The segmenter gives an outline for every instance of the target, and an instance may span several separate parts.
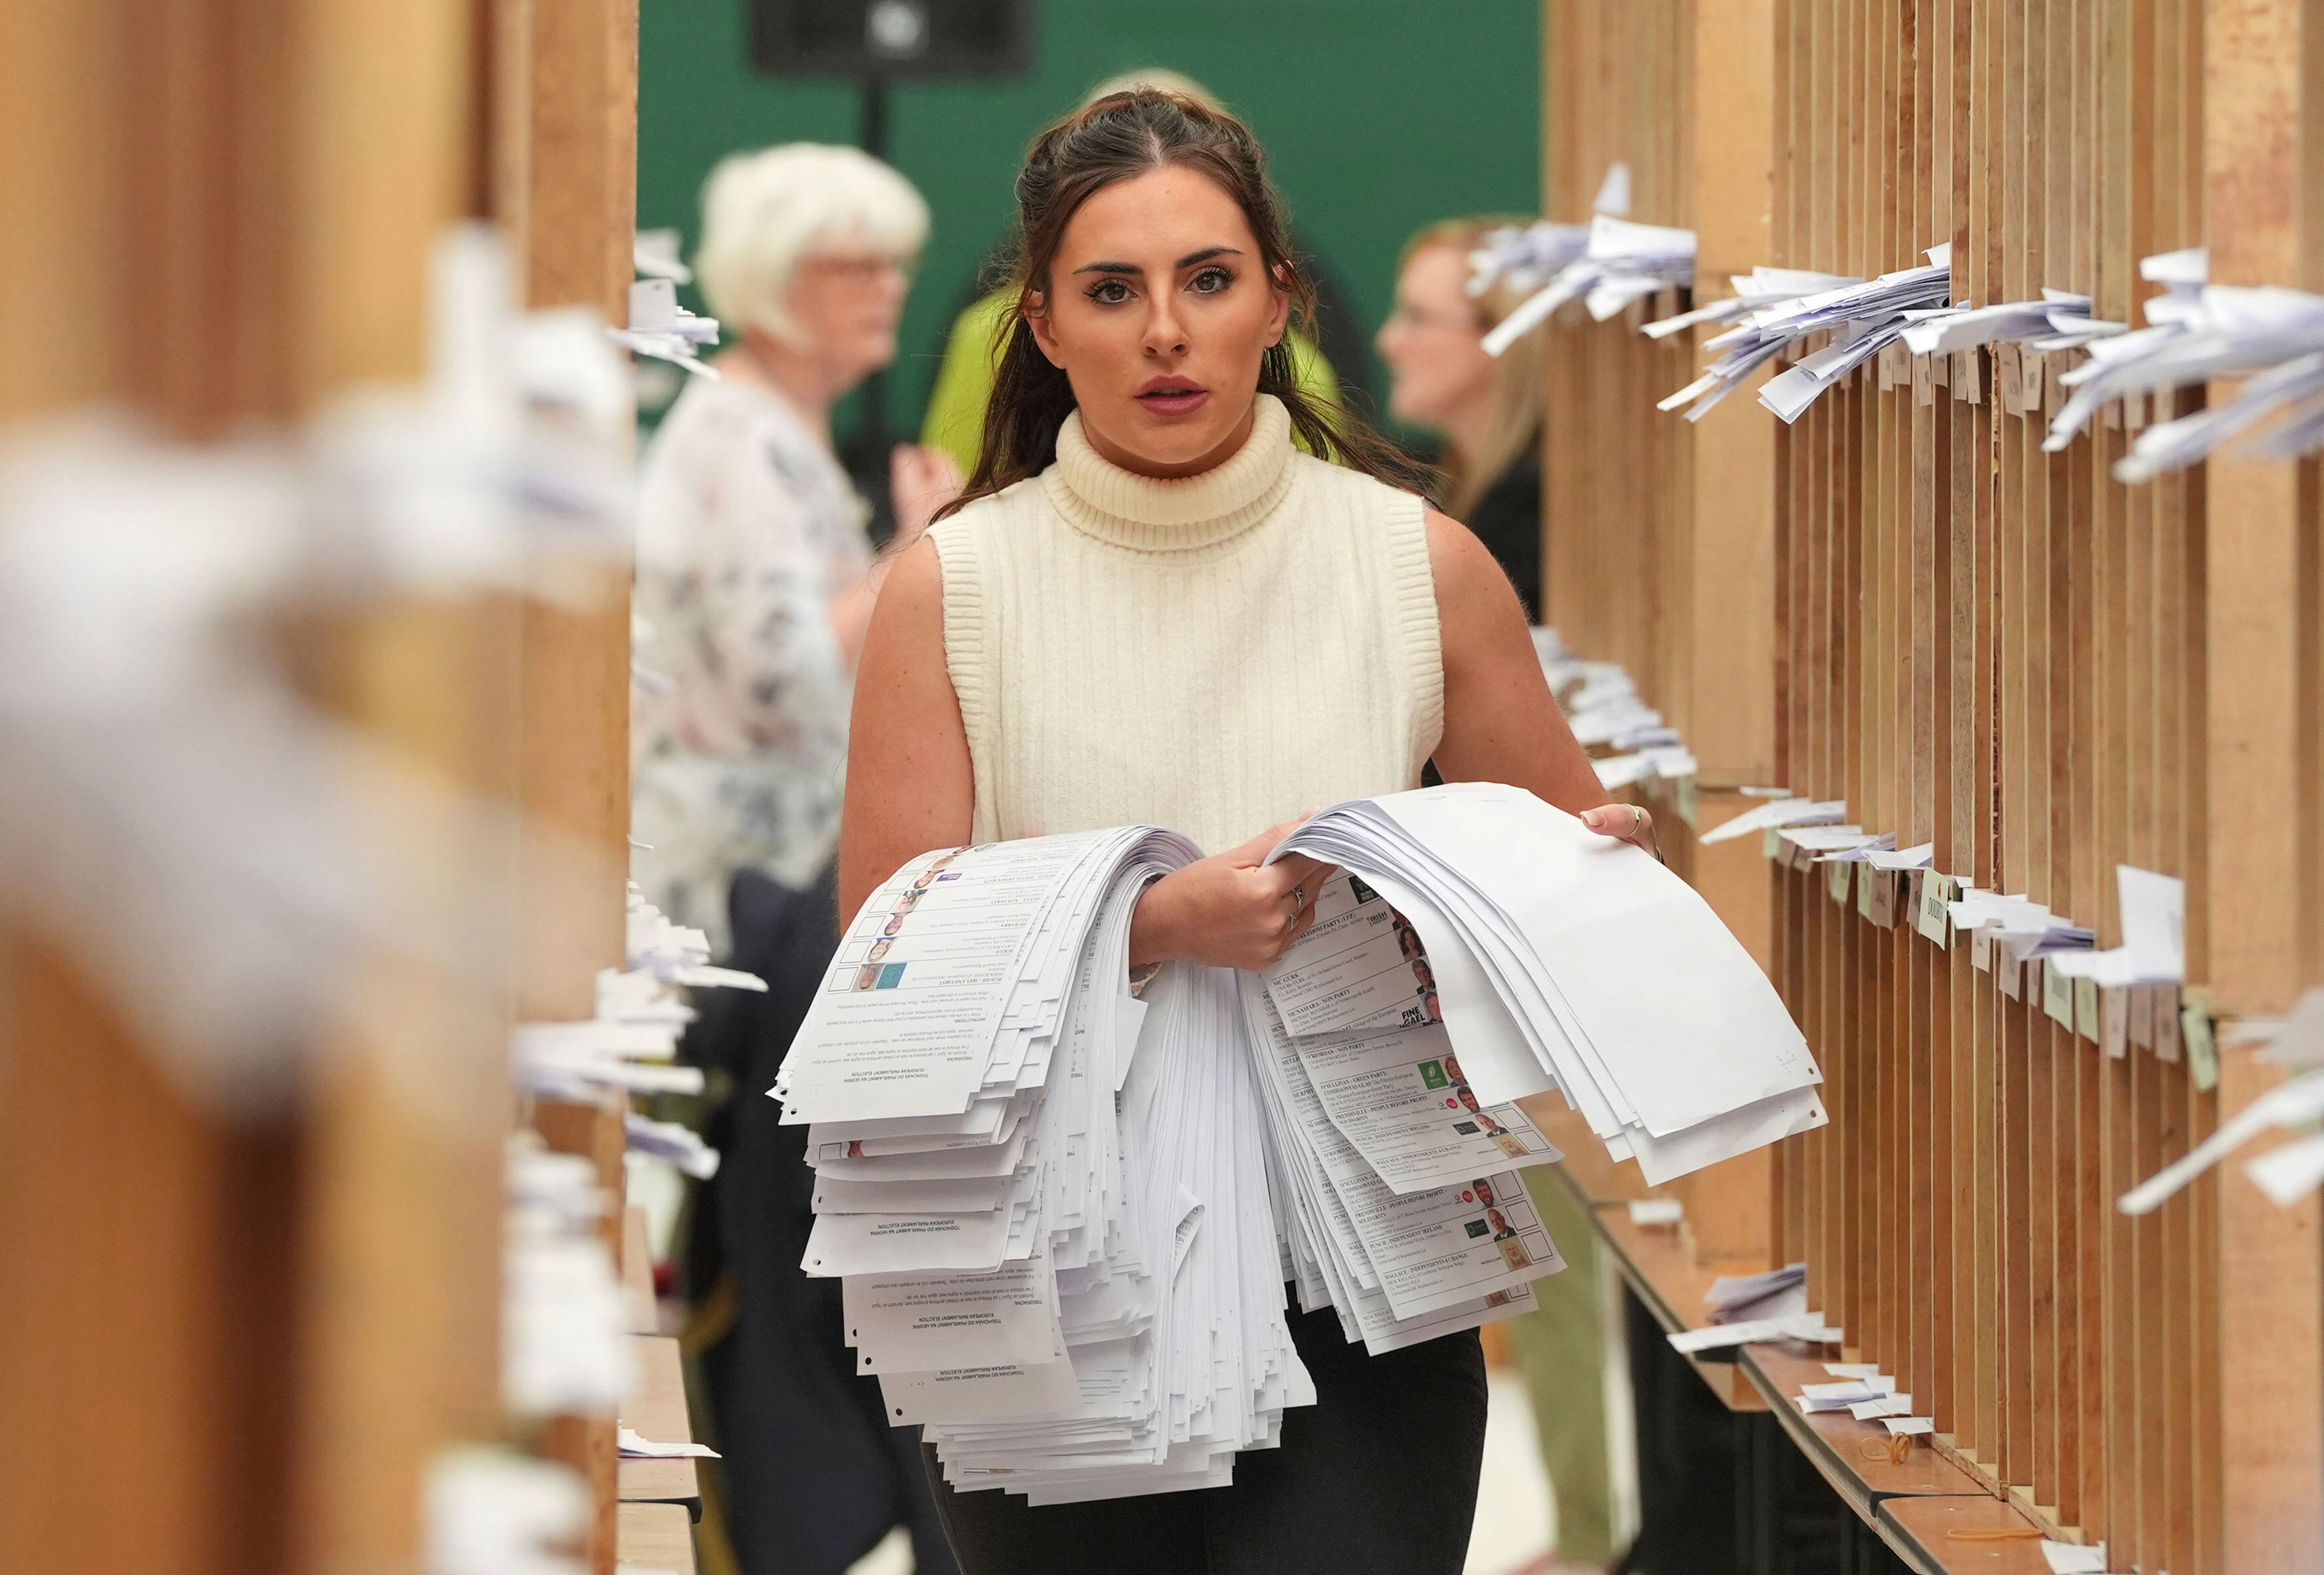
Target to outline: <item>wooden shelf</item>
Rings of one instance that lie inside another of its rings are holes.
[[[1805,1384],[1831,1381],[1823,1357],[1801,1355],[1797,1348],[1770,1345],[1746,1346],[1740,1364],[1794,1441],[1855,1512],[1870,1522],[1882,1501],[1899,1497],[1986,1495],[1982,1486],[1924,1441],[1917,1442],[1900,1463],[1869,1455],[1863,1447],[1869,1441],[1885,1444],[1891,1435],[1878,1422],[1860,1422],[1843,1412],[1804,1415],[1794,1402]]]
[[[638,1375],[637,1389],[624,1408],[621,1423],[650,1441],[668,1442],[693,1441],[678,1348],[675,1338],[634,1334],[631,1338]],[[699,1478],[695,1459],[624,1459],[618,1465],[618,1497],[624,1502],[651,1501],[683,1506],[693,1516],[700,1514]]]
[[[669,1571],[672,1575],[695,1575],[696,1566],[690,1516],[680,1506],[654,1503],[622,1503],[617,1508],[616,1554],[618,1564],[645,1570]]]
[[[658,1333],[657,1304],[645,1211],[634,1204],[625,1209],[620,1265],[627,1331],[638,1334]]]
[[[1982,1493],[1977,1495],[1896,1497],[1878,1506],[1877,1528],[1908,1565],[1932,1575],[2050,1575],[2031,1521],[2002,1501]],[[2005,1538],[1991,1538],[1993,1533],[2021,1534]],[[1971,1534],[1967,1539],[1951,1536],[1955,1531]]]

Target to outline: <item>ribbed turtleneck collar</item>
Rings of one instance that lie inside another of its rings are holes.
[[[1102,458],[1084,437],[1079,411],[1069,414],[1058,436],[1056,462],[1042,478],[1049,500],[1074,526],[1091,537],[1133,550],[1172,553],[1219,546],[1254,526],[1273,509],[1291,483],[1289,414],[1277,398],[1260,393],[1250,434],[1241,447],[1224,463],[1196,475],[1167,480],[1139,476]]]

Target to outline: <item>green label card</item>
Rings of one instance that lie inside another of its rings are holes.
[[[2180,1018],[2190,1074],[2199,1091],[2214,1090],[2219,1082],[2219,1066],[2207,998],[2190,990],[2181,1008]]]
[[[2074,993],[2070,980],[2045,963],[2043,969],[2043,1006],[2046,1014],[2070,1032],[2074,1027]]]

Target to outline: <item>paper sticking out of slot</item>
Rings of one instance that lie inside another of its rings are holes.
[[[2107,1569],[2107,1545],[2103,1543],[2089,1546],[2046,1539],[2040,1543],[2043,1555],[2052,1575],[2103,1575]]]
[[[659,1441],[647,1439],[626,1426],[617,1428],[617,1441],[620,1455],[629,1458],[666,1459],[683,1458],[720,1459],[718,1453],[702,1443],[688,1441]]]
[[[1674,1350],[1687,1355],[1747,1344],[1794,1340],[1810,1343],[1840,1343],[1844,1331],[1825,1322],[1819,1312],[1810,1312],[1779,1317],[1712,1325],[1673,1333],[1666,1338]]]

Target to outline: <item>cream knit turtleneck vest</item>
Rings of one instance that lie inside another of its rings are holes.
[[[1088,445],[1076,413],[1065,421],[1050,469],[967,508],[931,530],[942,562],[945,650],[974,765],[974,839],[1007,839],[1142,822],[1177,829],[1213,852],[1336,800],[1413,788],[1442,731],[1442,677],[1438,622],[1420,499],[1294,450],[1285,407],[1262,395],[1250,438],[1228,462],[1196,477],[1154,481],[1111,465]]]

